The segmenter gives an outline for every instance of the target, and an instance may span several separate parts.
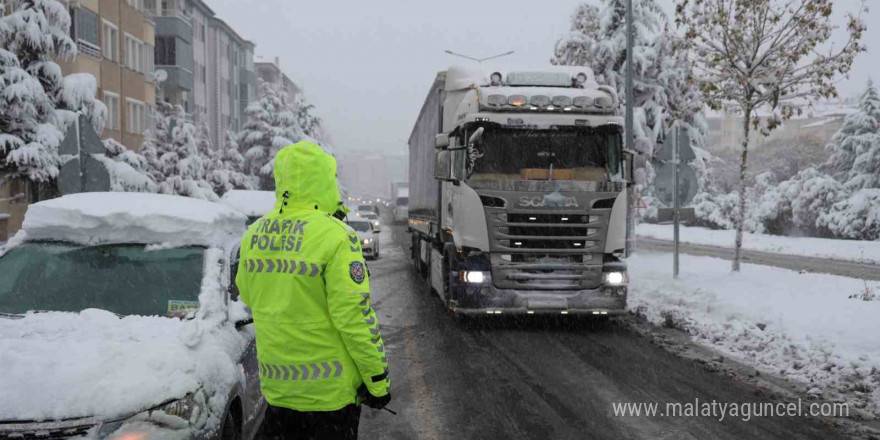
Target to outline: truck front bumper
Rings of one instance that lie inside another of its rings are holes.
[[[618,315],[626,312],[627,286],[612,287],[604,286],[595,289],[579,290],[548,291],[499,289],[490,284],[480,285],[472,285],[456,282],[457,300],[452,303],[452,311],[463,314],[534,314],[551,315],[568,314],[591,315]]]

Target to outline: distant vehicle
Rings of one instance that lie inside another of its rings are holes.
[[[380,214],[379,206],[376,204],[359,204],[357,207],[357,211],[363,213],[372,213],[376,215]]]
[[[370,212],[360,212],[357,216],[370,220],[373,226],[373,229],[377,232],[381,232],[380,218],[377,214]]]
[[[370,258],[377,259],[379,256],[380,248],[379,231],[374,229],[372,222],[369,219],[357,216],[348,217],[347,223],[357,234],[360,239],[363,254],[365,258]]]
[[[240,190],[231,190],[224,194],[221,198],[219,202],[236,210],[247,216],[247,225],[250,225],[273,209],[276,201],[276,197],[274,191]]]
[[[598,85],[587,67],[560,67],[489,73],[478,69],[453,67],[436,75],[409,139],[411,201],[408,213],[414,264],[452,312],[472,314],[572,314],[611,315],[625,312],[627,295],[628,192],[632,186],[634,155],[623,149],[623,119],[617,115],[618,99],[614,88]]]
[[[0,438],[55,438],[142,439],[148,438],[253,439],[263,419],[266,403],[261,393],[254,336],[246,307],[238,300],[233,281],[237,265],[237,248],[245,227],[245,216],[220,204],[185,197],[137,193],[82,193],[31,204],[24,220],[25,239],[10,241],[0,253],[0,351],[15,356],[15,362],[3,364],[0,385],[4,395],[17,400],[15,405],[3,405],[0,411]]]
[[[408,218],[409,192],[408,183],[391,183],[392,209],[392,219],[395,223],[400,222],[406,222]]]

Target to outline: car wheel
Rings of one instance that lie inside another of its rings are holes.
[[[220,438],[223,440],[241,440],[241,433],[238,426],[235,418],[232,412],[227,412],[224,418],[222,427],[221,436]]]

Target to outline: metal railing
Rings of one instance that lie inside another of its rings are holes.
[[[84,40],[78,39],[77,42],[78,53],[87,55],[96,58],[102,58],[102,51],[100,47],[96,45]]]
[[[191,24],[191,17],[183,11],[176,9],[160,9],[156,15],[155,11],[146,11],[146,13],[155,17],[174,17],[178,18],[182,20],[188,24]]]

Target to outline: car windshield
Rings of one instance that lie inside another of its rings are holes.
[[[12,249],[0,259],[0,313],[20,314],[34,310],[75,312],[90,308],[104,309],[122,315],[145,315],[178,316],[187,310],[197,308],[203,269],[203,248],[195,247],[149,250],[143,245],[119,245],[83,246],[64,243],[47,242],[25,244]]]
[[[371,220],[378,219],[378,216],[374,214],[367,213],[365,214],[361,214],[361,217],[366,218]]]
[[[349,221],[348,223],[355,231],[362,232],[369,232],[370,230],[370,223],[365,221]]]
[[[359,205],[358,208],[359,211],[366,211],[368,212],[373,210],[373,206],[371,205]]]
[[[566,128],[543,130],[486,127],[484,134],[475,147],[468,165],[469,177],[474,180],[548,180],[551,176],[555,180],[603,181],[618,173],[621,155],[621,131],[616,125],[596,128]]]

